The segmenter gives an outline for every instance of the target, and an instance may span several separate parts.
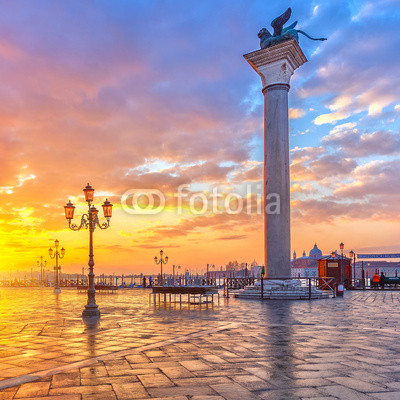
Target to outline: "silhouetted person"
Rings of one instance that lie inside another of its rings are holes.
[[[143,288],[146,288],[146,278],[147,277],[143,276]]]
[[[382,291],[384,288],[385,276],[383,272],[381,272],[380,279],[379,278],[379,283],[381,287]]]

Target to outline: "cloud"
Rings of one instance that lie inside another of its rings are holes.
[[[217,238],[217,240],[239,240],[247,238],[247,235],[233,235],[229,236],[221,237]]]
[[[357,126],[357,123],[353,122],[350,122],[338,125],[337,125],[330,131],[330,135],[339,135],[346,131],[351,130]]]
[[[328,2],[320,6],[318,16],[314,19],[324,20],[325,27],[331,28],[326,42],[319,46],[312,59],[312,63],[305,64],[299,72],[306,80],[296,92],[305,100],[311,96],[319,96],[329,113],[319,108],[319,114],[314,120],[314,124],[319,125],[333,123],[352,117],[359,118],[363,115],[375,116],[381,114],[398,99],[398,87],[400,83],[400,77],[396,72],[400,66],[400,58],[392,50],[399,45],[399,38],[391,33],[396,29],[396,13],[393,9],[395,2],[391,1],[384,1],[374,4],[368,2],[354,3]],[[342,21],[335,28],[331,25],[335,21]]]
[[[356,167],[351,173],[349,182],[333,182],[330,187],[333,193],[318,198],[296,199],[292,200],[292,212],[294,221],[300,221],[313,224],[324,223],[332,223],[339,218],[345,218],[349,220],[361,219],[365,221],[371,220],[378,221],[390,221],[397,220],[400,215],[400,205],[398,198],[400,191],[400,178],[396,171],[400,168],[400,160],[393,160],[389,161],[375,161]]]
[[[134,247],[137,247],[147,249],[154,249],[159,250],[160,248],[160,244],[155,245],[143,244],[134,244]],[[182,247],[180,245],[166,244],[164,242],[164,248],[178,248]]]
[[[313,120],[314,124],[319,125],[330,123],[332,124],[339,120],[345,119],[349,117],[350,115],[349,113],[337,112],[332,112],[334,113],[322,114],[320,115]]]
[[[351,125],[346,126],[348,127],[342,126],[342,128],[351,128],[338,130],[338,127],[332,131],[328,136],[324,137],[322,141],[328,145],[341,149],[347,155],[355,157],[365,157],[373,155],[392,155],[400,153],[400,137],[399,133],[395,133],[383,131],[378,131],[371,133],[361,133],[356,129],[352,129]]]
[[[313,160],[324,153],[325,149],[321,146],[317,147],[305,147],[301,148],[297,147],[291,150],[291,159],[294,163],[302,161],[308,161]]]
[[[223,213],[203,215],[181,219],[177,223],[168,225],[159,224],[150,229],[146,229],[147,240],[150,244],[154,241],[161,241],[167,239],[172,239],[201,235],[204,230],[209,233],[214,232],[220,233],[229,231],[236,234],[228,236],[243,236],[243,232],[252,231],[254,222],[261,222],[262,218],[262,214],[254,214],[250,215],[244,212],[238,214],[232,215],[225,212]],[[220,239],[224,241],[229,239]],[[227,236],[222,236],[226,238]]]
[[[303,117],[306,113],[303,109],[295,108],[290,108],[289,111],[289,119],[298,119]]]
[[[396,159],[391,161],[374,161],[366,164],[355,169],[352,175],[353,181],[348,184],[342,184],[339,188],[335,190],[334,194],[343,198],[362,199],[369,196],[377,196],[382,200],[383,197],[396,197],[400,192],[400,177],[398,173],[400,166],[400,160]]]
[[[301,160],[292,162],[290,170],[292,179],[294,181],[302,181],[309,180],[322,181],[332,177],[336,177],[349,174],[357,166],[357,162],[351,158],[343,157],[343,154],[338,153],[334,154],[324,154],[312,158],[306,156]]]
[[[332,224],[337,218],[362,219],[372,218],[376,212],[377,213],[379,209],[372,204],[366,203],[344,203],[340,201],[321,199],[308,199],[306,200],[296,200],[292,202],[292,216],[295,221],[312,224],[320,224],[325,223]]]
[[[298,184],[300,183],[295,183],[291,185],[290,192],[293,193],[300,193],[309,194],[313,192],[314,191],[313,186],[311,183],[306,183]]]
[[[259,79],[240,55],[258,47],[257,30],[282,12],[280,2],[259,2],[250,7],[246,1],[197,2],[98,2],[93,6],[76,1],[62,2],[43,1],[38,5],[26,0],[4,3],[0,17],[0,73],[2,77],[0,121],[0,205],[4,221],[0,236],[10,239],[29,236],[36,247],[46,235],[63,232],[65,225],[62,207],[70,196],[83,210],[82,188],[89,181],[96,189],[96,194],[109,194],[116,207],[123,192],[133,188],[153,188],[173,193],[181,183],[208,189],[215,183],[236,188],[243,184],[260,182],[263,178],[263,146],[259,146],[263,133],[263,101]],[[300,137],[307,147],[291,150],[292,192],[301,198],[294,208],[295,214],[316,220],[332,218],[356,198],[362,198],[369,215],[389,215],[389,195],[382,184],[395,185],[396,165],[364,166],[358,157],[397,155],[398,149],[396,118],[399,103],[400,63],[395,2],[383,0],[376,5],[369,2],[327,1],[317,5],[295,0],[293,7],[302,29],[315,36],[328,36],[328,41],[319,44],[301,37],[300,44],[309,61],[296,71],[292,78],[289,99],[292,132],[305,132],[313,126],[312,134]],[[185,222],[167,214],[156,221],[139,220],[128,227],[124,215],[113,238],[117,242],[121,230],[131,233],[137,245],[151,246],[168,238],[170,244],[184,247],[189,239],[204,241],[210,236],[223,238],[245,235],[258,229],[262,237],[262,218],[253,216],[194,217]],[[382,118],[390,110],[394,128],[382,126]],[[334,127],[326,137],[328,125],[345,120],[346,124]],[[363,213],[351,204],[346,215]],[[147,168],[155,163],[166,165],[159,169]],[[371,200],[380,212],[371,213]],[[380,208],[377,198],[379,189],[382,193]],[[15,262],[25,265],[28,256]],[[220,240],[221,249],[231,242]],[[177,204],[171,201],[167,205],[173,210]],[[248,201],[255,205],[258,200],[252,197]],[[293,136],[295,146],[300,136]]]
[[[259,161],[252,161],[250,162],[242,163],[241,167],[236,166],[234,174],[230,180],[234,183],[257,182],[261,181],[263,179],[264,169],[264,163]]]

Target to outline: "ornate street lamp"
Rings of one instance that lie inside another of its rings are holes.
[[[168,257],[167,255],[164,259],[163,256],[163,250],[160,250],[160,259],[159,261],[157,256],[154,257],[154,260],[156,264],[160,264],[161,268],[161,286],[163,286],[163,277],[162,266],[168,262]]]
[[[107,221],[103,223],[99,223],[98,211],[92,204],[94,196],[94,189],[88,184],[83,190],[85,195],[85,199],[88,204],[88,213],[82,215],[80,226],[70,222],[74,217],[75,206],[69,201],[65,207],[65,216],[68,221],[69,227],[71,230],[78,231],[83,228],[88,229],[89,231],[89,272],[88,276],[89,280],[87,295],[88,293],[88,300],[82,313],[82,317],[100,317],[100,312],[95,301],[95,293],[94,274],[93,269],[94,265],[93,242],[93,233],[96,227],[96,226],[101,229],[107,229],[110,225],[110,219],[112,215],[112,205],[107,198],[102,206],[104,215]]]
[[[55,258],[56,262],[54,269],[56,272],[56,286],[54,290],[55,293],[59,293],[61,292],[59,282],[59,271],[61,270],[61,266],[58,265],[58,258],[62,259],[64,257],[65,253],[65,249],[63,248],[59,251],[58,252],[59,242],[56,238],[55,243],[55,250],[54,252],[52,248],[49,248],[49,255],[51,259]]]

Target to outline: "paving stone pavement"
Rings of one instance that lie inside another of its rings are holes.
[[[344,298],[309,301],[260,301],[222,298],[219,305],[149,304],[147,290],[123,290],[114,295],[97,295],[98,303],[101,307],[102,317],[99,325],[84,325],[79,315],[86,298],[72,290],[63,290],[59,296],[48,289],[24,289],[0,288],[0,399],[108,400],[141,399],[195,400],[296,399],[400,399],[400,343],[398,339],[400,328],[400,292],[346,292]]]

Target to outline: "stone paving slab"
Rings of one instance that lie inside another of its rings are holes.
[[[45,290],[33,291],[25,300],[18,290],[0,291],[0,380],[0,387],[11,386],[0,391],[0,399],[48,399],[65,400],[90,399],[94,400],[149,399],[189,400],[282,399],[400,399],[400,344],[397,339],[400,329],[399,293],[346,292],[344,299],[329,299],[316,302],[263,302],[224,298],[219,306],[205,307],[174,304],[148,304],[146,290],[122,291],[115,296],[98,296],[103,312],[100,324],[96,326],[85,326],[74,314],[84,298],[71,291],[64,291],[57,299]],[[27,308],[27,300],[39,310],[30,320],[19,311],[14,315],[9,311],[17,305]],[[39,301],[44,302],[42,312],[38,305]]]

